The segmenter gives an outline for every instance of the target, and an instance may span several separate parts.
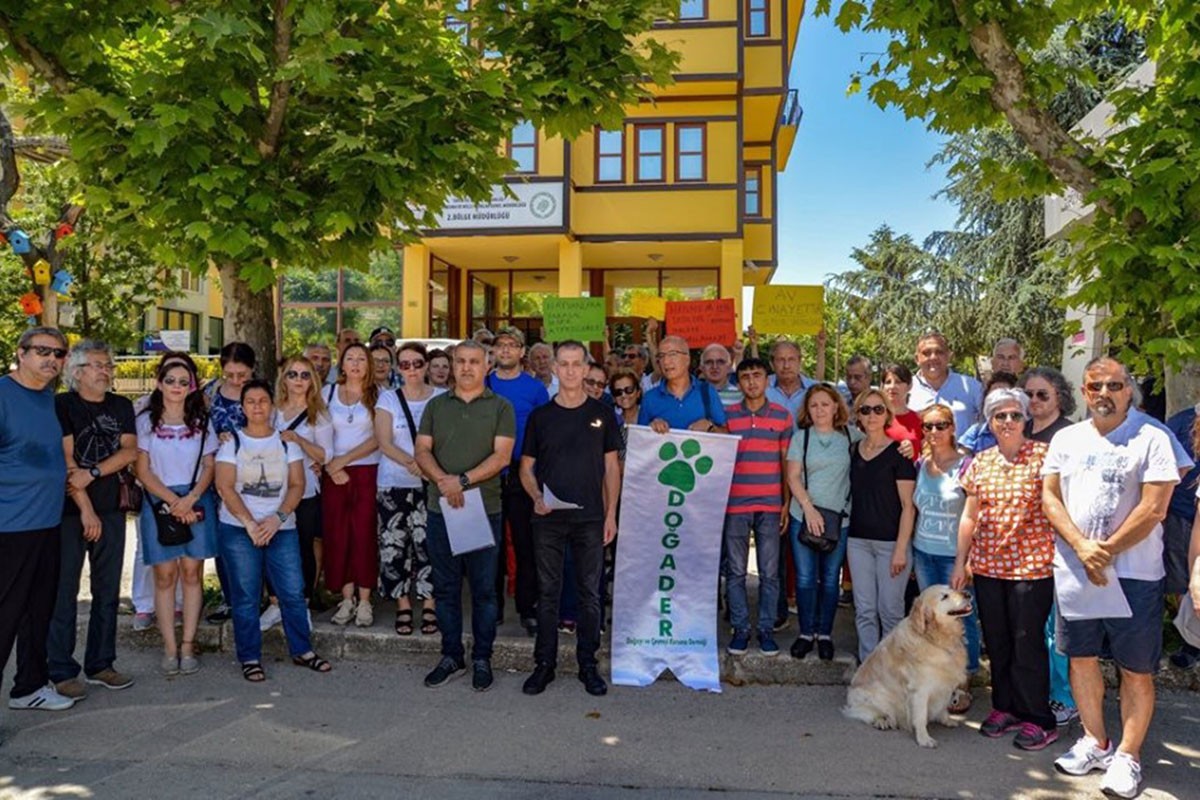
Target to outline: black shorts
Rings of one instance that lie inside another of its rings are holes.
[[[1059,614],[1056,648],[1067,656],[1077,658],[1100,657],[1106,638],[1112,657],[1121,668],[1133,673],[1153,674],[1158,671],[1162,647],[1162,628],[1164,609],[1164,582],[1129,579],[1119,579],[1120,584],[1132,612],[1131,617],[1081,620],[1065,620]]]

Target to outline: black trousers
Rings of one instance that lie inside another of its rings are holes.
[[[1043,631],[1054,600],[1053,578],[1030,580],[1007,580],[975,575],[974,583],[978,612],[985,644],[990,659],[994,709],[1012,714],[1023,721],[1031,722],[1047,730],[1054,730],[1056,723],[1049,706],[1050,679],[1048,653]]]
[[[574,567],[579,614],[577,631],[577,661],[580,667],[597,665],[596,655],[600,642],[601,612],[599,587],[604,565],[603,522],[572,522],[553,519],[554,511],[550,516],[534,518],[532,526],[533,542],[539,578],[540,594],[537,607],[538,627],[535,645],[535,658],[538,663],[557,665],[559,605],[562,589],[566,549],[570,546]]]
[[[17,533],[0,532],[0,671],[7,665],[15,642],[17,653],[17,670],[10,697],[25,697],[48,683],[47,638],[56,600],[60,566],[60,537],[58,527],[44,529]]]
[[[512,538],[516,564],[515,587],[515,603],[518,615],[522,618],[535,617],[539,594],[539,580],[532,536],[531,519],[533,515],[533,502],[520,483],[516,462],[502,477],[502,509],[501,518],[502,532],[506,526]],[[497,571],[497,597],[499,614],[503,614],[506,594],[504,590],[507,570],[507,549],[502,545],[498,552],[499,563]]]

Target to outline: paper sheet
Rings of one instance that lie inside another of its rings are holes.
[[[1054,565],[1055,589],[1059,612],[1066,620],[1074,620],[1117,618],[1127,618],[1132,616],[1132,611],[1126,599],[1113,566],[1106,567],[1105,574],[1107,582],[1103,587],[1090,582],[1085,568],[1074,552],[1063,552],[1061,548]]]
[[[546,506],[552,510],[569,510],[582,509],[582,506],[563,500],[554,495],[548,484],[544,484],[543,489],[543,501]]]
[[[451,552],[455,556],[495,546],[495,541],[490,523],[484,506],[480,489],[474,488],[464,492],[464,505],[460,508],[452,508],[444,496],[439,498],[440,508],[445,520]]]

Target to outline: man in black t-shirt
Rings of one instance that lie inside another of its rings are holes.
[[[133,407],[129,400],[110,392],[114,366],[108,345],[86,339],[72,348],[65,372],[71,391],[55,397],[68,469],[68,494],[60,527],[60,576],[57,597],[47,643],[50,677],[59,693],[78,700],[86,696],[88,683],[115,690],[129,687],[133,680],[115,670],[117,613],[125,542],[126,514],[120,508],[119,474],[137,459],[137,445]],[[80,665],[75,659],[77,597],[85,553],[90,564],[92,599],[82,679]]]
[[[535,646],[536,669],[523,685],[525,694],[538,695],[555,676],[558,641],[557,626],[566,547],[570,545],[575,567],[580,616],[577,638],[578,677],[590,695],[605,695],[608,686],[598,672],[596,655],[600,642],[601,614],[599,591],[603,565],[603,547],[615,538],[617,501],[620,489],[618,452],[622,443],[615,415],[602,403],[586,395],[582,384],[588,369],[586,348],[578,341],[564,341],[556,347],[555,358],[560,387],[554,399],[531,412],[524,436],[520,472],[521,484],[534,502],[533,537],[539,588],[537,640]]]

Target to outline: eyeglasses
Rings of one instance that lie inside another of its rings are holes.
[[[396,366],[399,370],[420,369],[424,367],[426,362],[422,359],[418,358],[419,359],[405,360],[398,361]]]
[[[944,422],[926,422],[922,423],[922,429],[927,432],[934,431],[944,431],[952,427],[954,423]]]
[[[513,340],[506,337],[500,341],[496,342],[493,346],[496,350],[505,349],[519,349],[523,346]]]
[[[709,359],[702,361],[702,366],[707,367],[725,366],[729,364],[729,362],[725,360]]]
[[[637,392],[639,387],[633,385],[622,388],[613,388],[611,391],[614,398],[617,398],[628,395],[632,396]]]
[[[88,362],[86,365],[98,371],[105,372],[112,372],[115,368],[115,364],[110,362],[108,363]]]
[[[68,350],[60,347],[53,347],[42,345],[29,345],[24,348],[27,352],[31,350],[39,357],[43,357],[51,355],[58,359],[64,359],[68,354]]]
[[[302,379],[306,380],[311,379],[312,373],[308,371],[289,370],[285,372],[285,378],[291,380]]]
[[[1043,402],[1049,401],[1051,397],[1050,391],[1042,390],[1025,390],[1025,395],[1031,399],[1036,399]]]
[[[874,405],[864,405],[859,407],[858,412],[861,415],[868,416],[872,414],[877,415],[884,415],[887,411],[887,406],[880,404]]]
[[[594,388],[601,388],[605,386],[605,381],[587,378],[585,378],[583,382],[587,386]]]
[[[161,383],[165,386],[178,386],[189,387],[192,382],[191,378],[178,378],[169,376],[162,378]]]
[[[377,338],[373,344],[375,346],[379,346],[381,345],[392,349],[395,345],[395,340],[388,338]]]
[[[1014,422],[1023,421],[1025,418],[1023,412],[1011,411],[1005,412],[1001,411],[992,415],[992,420],[998,422]]]
[[[686,357],[689,355],[687,351],[670,350],[672,351],[663,351],[658,354],[659,361],[670,357]]]
[[[1106,382],[1097,381],[1085,383],[1085,388],[1092,393],[1097,393],[1106,388],[1111,393],[1116,393],[1121,391],[1126,388],[1126,383],[1122,381],[1108,381]]]

